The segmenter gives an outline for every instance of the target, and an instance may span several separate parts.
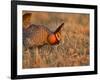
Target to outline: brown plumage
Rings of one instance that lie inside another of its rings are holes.
[[[26,53],[31,56],[29,57],[28,62],[29,62],[28,66],[33,67],[35,63],[35,66],[36,64],[38,68],[39,66],[39,65],[43,64],[41,61],[41,56],[39,54],[39,46],[42,46],[46,44],[53,45],[58,44],[60,40],[61,36],[60,35],[60,31],[62,27],[64,24],[63,22],[54,32],[51,31],[46,27],[42,25],[36,25],[31,23],[32,14],[30,13],[27,13],[23,14],[23,44],[25,48],[25,53]],[[32,51],[34,51],[34,57],[35,58],[31,58],[32,54],[30,53],[33,53],[33,52],[31,52],[30,48],[34,48],[35,50],[32,49]]]
[[[51,31],[46,27],[42,25],[39,25],[31,24],[31,20],[32,14],[30,13],[26,13],[24,14],[23,15],[23,43],[26,48],[30,48],[34,47],[43,46],[44,44],[48,44],[53,45],[59,43],[60,39],[60,31],[62,27],[64,24],[63,22],[54,32]]]
[[[56,30],[55,32],[50,31],[49,29],[44,26],[40,25],[36,25],[32,24],[26,29],[23,29],[23,43],[26,48],[36,47],[41,46],[45,44],[48,44],[53,45],[59,43],[60,39],[59,34],[61,33],[59,32],[64,23],[62,23]]]

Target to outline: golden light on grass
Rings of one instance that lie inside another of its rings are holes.
[[[80,66],[89,65],[89,36],[90,38],[89,31],[90,33],[89,26],[89,15],[87,14],[67,13],[61,13],[45,12],[29,12],[32,13],[31,19],[31,23],[36,24],[44,25],[48,28],[54,31],[55,30],[57,25],[58,25],[62,22],[64,22],[64,25],[61,32],[62,38],[62,39],[59,45],[55,46],[45,45],[43,47],[39,48],[39,54],[35,58],[31,55],[35,55],[34,50],[33,48],[32,51],[33,49],[32,53],[25,53],[25,51],[23,51],[23,68],[28,68],[51,67],[57,67]],[[30,11],[25,11],[22,13],[26,13]]]

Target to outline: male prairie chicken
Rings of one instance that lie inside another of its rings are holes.
[[[60,39],[60,32],[59,32],[64,23],[62,23],[56,30],[55,32],[50,31],[49,29],[44,26],[40,25],[31,24],[27,29],[23,29],[23,40],[24,42],[23,43],[26,48],[30,48],[35,47],[42,46],[46,44],[54,45],[59,43]]]
[[[59,43],[61,39],[61,35],[60,31],[62,27],[64,24],[63,22],[54,32],[50,31],[48,28],[42,25],[38,25],[32,24],[28,25],[30,24],[26,25],[25,23],[25,26],[29,26],[27,28],[23,28],[23,45],[25,46],[26,50],[32,48],[36,48],[36,52],[35,53],[36,57],[39,56],[38,53],[38,47],[42,46],[46,44],[53,45],[55,45]],[[29,19],[27,17],[31,15],[32,14],[27,13],[29,14],[24,14],[23,18],[25,19],[26,18],[26,22],[29,23],[28,21]]]

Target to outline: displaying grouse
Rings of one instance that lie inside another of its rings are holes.
[[[59,43],[60,39],[60,31],[62,27],[64,24],[63,22],[56,30],[56,31],[53,32],[51,31],[46,27],[42,25],[38,25],[32,24],[26,29],[23,29],[23,43],[26,48],[30,48],[35,47],[42,46],[46,44],[54,45]]]

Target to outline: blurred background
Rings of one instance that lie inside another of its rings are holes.
[[[62,40],[61,41],[59,45],[52,46],[48,45],[44,45],[43,47],[39,48],[39,54],[37,58],[38,62],[36,64],[34,61],[34,49],[31,50],[31,54],[28,53],[23,50],[23,68],[31,68],[48,67],[57,67],[80,66],[84,66],[89,65],[89,33],[89,14],[70,13],[46,12],[41,12],[27,11],[23,11],[23,14],[30,13],[32,13],[33,14],[28,16],[22,21],[23,23],[23,28],[29,27],[27,25],[27,24],[31,24],[42,25],[46,26],[49,30],[54,31],[55,31],[58,26],[63,22],[64,22],[64,25],[61,31]]]

